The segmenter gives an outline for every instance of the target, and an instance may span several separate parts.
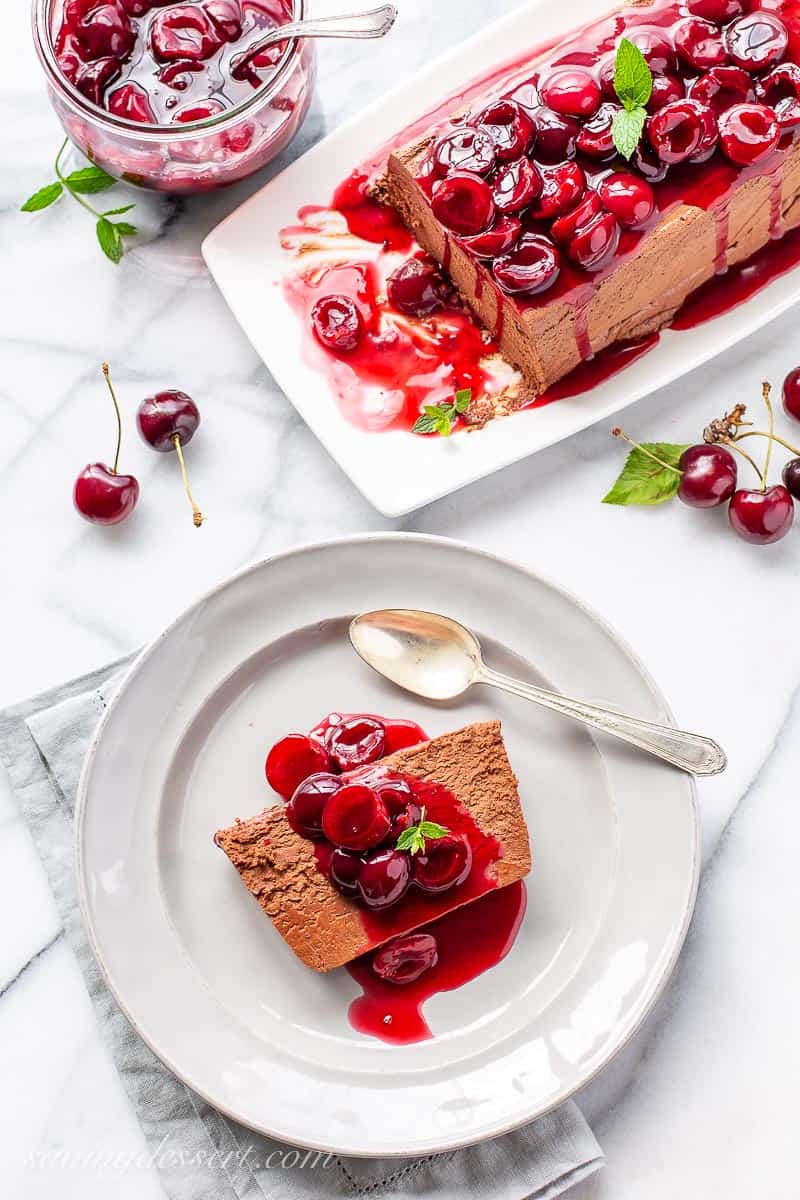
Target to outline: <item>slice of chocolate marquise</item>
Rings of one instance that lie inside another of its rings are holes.
[[[314,840],[295,831],[282,803],[220,831],[214,836],[247,888],[302,963],[322,973],[344,965],[393,937],[412,931],[445,914],[524,877],[532,868],[529,840],[515,779],[497,721],[475,724],[397,752],[376,763],[340,776],[337,790],[326,800],[322,820],[323,833]],[[366,821],[376,829],[369,850],[353,850],[350,831]]]

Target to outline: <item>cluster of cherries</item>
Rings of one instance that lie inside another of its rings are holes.
[[[319,845],[318,860],[339,892],[376,913],[396,904],[412,887],[429,896],[443,894],[465,882],[472,868],[472,850],[467,836],[438,827],[424,842],[424,848],[412,854],[396,847],[402,835],[436,814],[426,814],[423,782],[375,765],[387,750],[387,725],[373,716],[356,715],[329,725],[323,733],[290,735],[273,746],[266,759],[266,780],[286,801],[286,817],[295,832]]]
[[[570,56],[578,65],[544,66],[534,81],[468,115],[434,142],[418,168],[417,180],[429,198],[435,216],[473,255],[489,263],[498,286],[509,294],[533,295],[553,286],[561,270],[563,256],[582,271],[599,272],[612,261],[625,231],[644,229],[658,209],[654,189],[678,163],[704,163],[719,149],[726,159],[742,168],[768,159],[784,135],[800,126],[800,67],[785,59],[790,41],[786,25],[776,13],[762,9],[745,13],[742,0],[687,0],[681,8],[675,5],[673,26],[630,26],[625,35],[643,54],[653,79],[644,134],[627,169],[620,169],[612,129],[621,105],[614,88],[615,53],[590,48]]]
[[[744,419],[745,407],[740,405],[720,419],[712,422],[704,432],[705,442],[689,447],[681,456],[678,467],[681,475],[677,495],[687,505],[698,508],[711,508],[727,503],[730,525],[740,537],[753,544],[770,544],[783,538],[792,527],[795,513],[795,500],[800,501],[800,449],[774,433],[769,384],[764,383],[763,394],[770,417],[770,432],[754,431]],[[800,422],[800,367],[787,374],[783,387],[783,405],[786,414]],[[781,484],[768,485],[769,455],[774,441],[795,455],[783,467]],[[762,479],[759,489],[737,488],[737,453],[747,459]],[[749,437],[767,438],[769,449],[764,469],[760,469],[739,443]]]
[[[102,370],[114,405],[117,423],[117,444],[113,466],[98,462],[87,465],[77,478],[74,486],[73,497],[76,510],[89,522],[104,525],[115,525],[125,520],[133,511],[139,499],[140,489],[138,481],[133,475],[118,470],[122,433],[121,412],[110,377],[108,364],[103,364]],[[200,414],[196,404],[185,392],[168,389],[142,401],[137,411],[137,426],[144,441],[158,452],[175,452],[178,457],[186,493],[192,508],[194,524],[199,528],[204,520],[191,493],[182,449],[193,437],[200,423]]]
[[[273,46],[258,55],[249,54],[246,48],[234,56],[231,47],[278,23],[283,15],[278,11],[271,15],[266,4],[256,0],[199,0],[195,3],[176,3],[172,0],[66,0],[55,38],[55,56],[66,78],[94,104],[104,107],[115,116],[146,124],[187,123],[210,118],[242,99],[263,82],[262,71],[275,65],[283,47]]]

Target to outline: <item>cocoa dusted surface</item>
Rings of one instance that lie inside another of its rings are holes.
[[[339,967],[378,945],[366,936],[357,904],[340,895],[318,868],[313,843],[292,831],[281,803],[217,833],[214,840],[227,855],[246,886],[297,956],[309,967],[322,972]],[[528,835],[520,804],[516,781],[504,747],[499,721],[474,724],[382,759],[382,766],[447,786],[465,806],[481,829],[495,837],[502,845],[502,856],[491,869],[502,887],[525,876],[532,867]],[[459,907],[455,892],[453,908]]]

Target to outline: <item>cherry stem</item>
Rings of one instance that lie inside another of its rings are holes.
[[[771,386],[768,381],[762,384],[762,396],[768,412],[769,420],[768,442],[761,489],[762,493],[767,491],[767,481],[773,446],[774,438],[774,413],[770,398]]]
[[[721,443],[729,447],[743,457],[751,466],[763,484],[764,475],[752,457],[738,445],[733,439],[727,437],[723,437],[719,439]]]
[[[800,450],[778,435],[774,434],[770,435],[768,432],[753,430],[749,432],[738,434],[736,440],[738,441],[744,438],[756,436],[764,438],[772,438],[773,441],[779,444],[796,456],[800,458]]]
[[[615,427],[611,432],[614,437],[620,438],[665,469],[670,471],[682,477],[683,471],[664,461],[643,446],[632,439],[619,428]]]
[[[172,439],[173,443],[179,462],[183,481],[186,494],[192,507],[194,524],[196,528],[200,528],[204,522],[204,518],[196,503],[192,494],[179,435],[175,434]]]
[[[113,386],[110,380],[109,367],[108,363],[102,363],[102,370],[105,380],[112,398],[115,410],[117,422],[117,440],[116,449],[112,473],[117,475],[121,447],[122,433],[122,423],[120,410]]]

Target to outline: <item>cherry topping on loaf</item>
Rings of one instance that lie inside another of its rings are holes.
[[[741,15],[745,8],[740,0],[686,0],[686,7],[691,14],[719,25],[726,24]]]
[[[534,111],[531,118],[535,132],[535,154],[537,161],[544,163],[557,163],[574,157],[576,150],[576,143],[580,130],[580,125],[575,118],[563,115],[543,105]]]
[[[628,172],[614,172],[604,177],[598,188],[599,198],[604,208],[613,215],[623,228],[635,229],[644,226],[651,218],[655,210],[655,198],[652,187],[646,180]]]
[[[359,897],[366,906],[374,911],[384,909],[398,902],[406,893],[410,884],[411,873],[408,855],[400,851],[389,849],[384,849],[366,858],[362,863],[357,882]]]
[[[699,71],[705,71],[716,66],[724,65],[728,60],[728,55],[720,29],[713,23],[697,18],[687,18],[676,26],[674,35],[676,48],[681,59],[689,66]]]
[[[542,169],[542,188],[539,196],[532,207],[532,214],[543,219],[553,218],[573,208],[584,193],[586,186],[586,178],[582,169],[576,162],[569,162]]]
[[[736,105],[720,116],[719,123],[720,138],[724,153],[732,162],[742,165],[748,165],[759,162],[768,157],[777,146],[780,139],[780,126],[773,110],[765,105],[754,103]]]
[[[669,166],[689,160],[698,150],[703,136],[703,126],[695,104],[686,99],[670,103],[649,119],[648,132],[650,143],[658,158]]]
[[[354,899],[358,894],[358,881],[363,864],[362,858],[358,855],[336,847],[331,856],[328,871],[330,880],[340,893]]]
[[[684,85],[680,79],[669,74],[657,75],[653,78],[651,95],[646,107],[649,113],[657,112],[667,104],[684,96]]]
[[[286,814],[290,824],[295,831],[302,836],[316,841],[323,837],[322,816],[329,797],[341,788],[342,784],[338,776],[328,773],[320,773],[311,775],[300,783],[286,806]]]
[[[565,67],[556,70],[541,86],[541,93],[544,103],[552,110],[563,115],[584,118],[592,116],[600,106],[601,98],[601,89],[599,84],[590,72],[579,68]]]
[[[328,797],[322,816],[322,830],[325,836],[333,845],[343,849],[361,852],[378,846],[387,836],[391,827],[391,820],[385,804],[378,792],[364,784],[353,783],[345,785]]]
[[[386,742],[386,729],[383,722],[368,716],[356,716],[332,725],[326,734],[325,743],[329,755],[335,766],[344,771],[370,764],[384,755]]]
[[[492,103],[476,115],[475,122],[479,129],[489,135],[494,145],[497,158],[502,161],[512,161],[527,152],[534,138],[534,125],[530,117],[517,102],[509,99],[502,99]]]
[[[522,235],[514,249],[508,254],[499,256],[495,259],[493,270],[495,278],[503,290],[509,293],[533,295],[550,287],[558,276],[561,267],[558,252],[551,240],[542,234],[527,233]]]
[[[690,97],[709,107],[718,115],[737,103],[754,101],[756,95],[753,80],[747,72],[736,66],[722,66],[712,68],[692,83],[689,90]]]
[[[528,158],[523,157],[501,166],[492,179],[492,198],[496,209],[500,214],[516,213],[526,208],[542,193],[543,187],[542,177]]]
[[[782,130],[795,129],[800,123],[800,66],[794,63],[785,62],[771,69],[756,83],[756,93],[759,100],[773,109],[775,113]]]
[[[733,63],[749,71],[762,71],[777,64],[784,58],[788,45],[788,32],[782,20],[774,13],[759,9],[734,20],[725,31],[724,40],[728,55]]]
[[[567,246],[567,252],[570,259],[585,270],[592,272],[602,269],[609,261],[618,247],[620,235],[620,227],[614,216],[607,212],[602,212],[590,220],[587,224],[578,230]]]
[[[493,166],[496,158],[495,143],[488,131],[469,127],[462,127],[451,131],[438,139],[433,148],[434,173],[442,177],[454,170],[463,170],[484,176]]]
[[[392,306],[401,313],[422,319],[442,307],[442,295],[443,281],[435,265],[428,259],[411,258],[394,270],[387,278],[387,297]]]
[[[461,244],[465,246],[478,258],[492,258],[507,253],[518,240],[522,226],[519,218],[506,214],[501,214],[490,228],[478,234],[461,239]]]
[[[416,886],[430,894],[437,894],[446,891],[463,883],[469,874],[472,864],[472,852],[468,841],[460,835],[449,834],[444,837],[427,843],[425,851],[413,857],[413,879]]]
[[[588,157],[600,161],[605,161],[613,158],[618,154],[613,139],[613,121],[620,108],[619,104],[605,103],[598,110],[592,118],[585,122],[577,138],[577,150]]]
[[[478,176],[465,172],[458,171],[434,185],[431,202],[434,214],[442,225],[456,233],[468,235],[478,233],[491,223],[495,211],[491,190],[485,181]]]
[[[267,756],[265,771],[268,783],[276,792],[287,800],[291,798],[301,784],[311,775],[329,772],[330,762],[328,754],[320,744],[304,734],[290,734],[274,745]]]

